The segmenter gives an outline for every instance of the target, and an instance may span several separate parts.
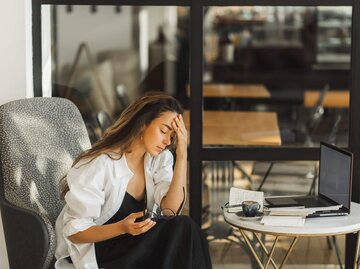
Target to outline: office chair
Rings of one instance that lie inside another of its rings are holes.
[[[113,121],[109,114],[108,113],[104,111],[101,111],[97,113],[96,118],[98,124],[102,132],[104,132],[107,128],[111,126]]]
[[[56,246],[56,240],[54,230],[54,225],[57,217],[63,207],[64,202],[60,198],[60,179],[65,176],[72,164],[75,157],[90,147],[90,143],[86,128],[80,113],[74,104],[63,98],[32,98],[13,101],[0,106],[0,202],[2,218],[10,268],[15,269],[45,269],[54,267],[54,254]]]
[[[116,88],[116,94],[118,98],[120,109],[120,113],[126,108],[130,105],[130,100],[127,94],[125,85],[121,84],[119,84]]]
[[[313,146],[314,144],[312,137],[315,131],[323,118],[325,112],[324,105],[324,100],[326,95],[330,88],[330,86],[327,82],[321,90],[319,97],[314,106],[308,111],[307,118],[297,130],[285,129],[280,130],[282,144],[292,144],[296,143],[296,138],[300,132],[304,140],[303,142],[305,146]],[[317,177],[317,168],[315,164],[313,166],[312,172],[307,172],[302,176],[307,178],[311,177],[312,181],[308,194],[308,195],[315,194],[315,188]],[[270,162],[268,167],[264,174],[260,184],[257,190],[261,191],[263,186],[273,169],[275,162]],[[329,137],[331,144],[333,139],[334,140],[340,120],[337,119]],[[257,174],[254,164],[254,166],[252,174]],[[299,165],[295,163],[295,166]]]
[[[85,120],[85,124],[90,141],[91,145],[92,145],[98,141],[101,137],[101,133],[99,129],[98,123],[94,123],[89,121],[87,123]]]
[[[305,146],[313,146],[312,136],[322,120],[324,116],[325,112],[324,103],[325,97],[330,88],[330,84],[326,84],[320,91],[320,95],[314,107],[310,109],[309,114],[309,118],[306,124],[305,131],[307,135],[306,137]]]

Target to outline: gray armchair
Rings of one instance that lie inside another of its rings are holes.
[[[61,178],[65,175],[71,166],[74,159],[79,153],[90,147],[90,141],[83,120],[76,106],[68,100],[59,98],[32,98],[10,102],[0,106],[0,204],[10,269],[26,269],[54,268],[54,254],[56,245],[54,229],[55,221],[63,206],[63,202],[60,198],[59,184]]]

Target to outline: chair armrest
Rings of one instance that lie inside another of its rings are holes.
[[[40,216],[29,210],[17,207],[11,204],[4,199],[1,199],[1,212],[8,255],[9,263],[11,269],[22,269],[26,268],[31,269],[37,269],[42,268],[46,259],[49,246],[49,238],[47,228]]]

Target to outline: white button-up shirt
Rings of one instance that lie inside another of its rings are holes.
[[[132,171],[128,167],[125,155],[119,160],[115,160],[104,154],[103,154],[88,163],[81,161],[74,167],[70,169],[67,175],[67,181],[70,188],[65,197],[66,204],[60,214],[56,222],[55,229],[57,240],[57,246],[55,256],[57,260],[55,266],[59,269],[71,268],[92,269],[98,268],[96,259],[94,243],[73,244],[68,237],[81,231],[83,231],[95,225],[101,225],[107,222],[119,209],[123,201],[128,184],[133,176]],[[160,205],[162,199],[168,191],[173,175],[173,156],[167,149],[155,157],[146,153],[144,160],[144,167],[147,197],[147,208],[151,211],[155,203]],[[69,263],[66,258],[71,256],[73,264]]]

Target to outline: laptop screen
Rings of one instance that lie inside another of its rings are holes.
[[[321,143],[320,150],[319,192],[319,195],[323,197],[331,200],[339,204],[342,204],[346,209],[350,209],[351,197],[352,168],[352,154],[346,151],[325,143]]]

